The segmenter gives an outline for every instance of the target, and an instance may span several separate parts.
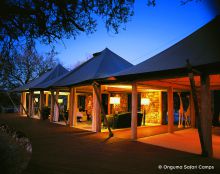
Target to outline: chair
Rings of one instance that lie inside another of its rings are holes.
[[[125,112],[123,113],[122,113],[114,115],[107,115],[107,119],[109,124],[113,129],[122,128],[127,128],[131,127],[131,112]],[[142,113],[137,113],[137,125],[140,126],[141,126],[142,119],[143,115]],[[104,126],[106,126],[105,124]]]
[[[77,115],[77,120],[80,121],[87,121],[87,115],[85,111],[83,112],[79,112],[78,110]]]

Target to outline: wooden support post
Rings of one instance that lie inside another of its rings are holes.
[[[208,157],[212,157],[213,153],[212,142],[212,122],[211,107],[211,103],[210,84],[210,80],[209,75],[205,74],[203,74],[200,76],[201,84],[201,124],[202,134],[204,142],[204,146],[203,150],[202,155]]]
[[[39,109],[40,115],[40,119],[42,119],[42,117],[41,113],[44,106],[44,91],[40,91],[40,98]]]
[[[73,97],[72,95],[73,99],[73,109],[72,107],[73,111],[72,109],[73,115],[73,125],[74,127],[77,126],[77,101],[78,103],[77,99],[76,88],[74,88],[73,91]]]
[[[112,95],[108,94],[108,113],[106,114],[110,115],[111,114],[111,110],[110,97]]]
[[[20,104],[20,113],[23,115],[27,114],[26,115],[28,118],[29,116],[29,115],[27,111],[26,102],[26,92],[22,92],[21,96],[22,98]],[[12,99],[11,98],[9,93],[7,93],[9,98],[14,106],[15,106],[15,105]]]
[[[196,127],[196,124],[195,111],[193,100],[192,91],[190,94],[189,101],[190,113],[191,127],[194,128]]]
[[[26,107],[26,92],[22,92],[21,95],[20,108],[20,114],[23,115],[27,113],[25,113]]]
[[[92,126],[92,130],[95,132],[101,132],[101,108],[98,101],[99,100],[101,101],[101,86],[97,86],[96,88],[97,92],[97,96],[94,88],[93,86],[93,111]],[[99,99],[98,98],[99,96]]]
[[[19,110],[20,115],[23,115],[23,106],[22,108],[23,102],[23,91],[20,96],[20,102],[21,104]]]
[[[50,115],[50,122],[53,122],[54,118],[54,103],[55,105],[54,96],[54,92],[52,89],[51,94],[51,102]]]
[[[70,91],[70,95],[69,100],[70,98],[69,105],[70,105],[69,108],[69,125],[70,127],[78,125],[77,124],[77,117],[76,113],[77,109],[77,103],[76,92],[76,88],[72,87],[71,87]]]
[[[173,102],[173,88],[171,87],[169,87],[167,91],[168,93],[168,131],[169,133],[173,133],[174,131],[174,116],[173,105],[174,107]]]
[[[67,100],[69,106],[68,113],[69,126],[72,127],[73,125],[73,111],[72,113],[73,109],[73,88],[70,88],[70,93],[68,98],[68,102]]]
[[[101,112],[104,118],[104,121],[108,129],[109,133],[109,138],[114,136],[113,135],[113,134],[109,125],[106,115],[105,110],[101,101],[101,84],[100,86],[97,82],[93,82],[93,89],[95,93],[97,100],[97,102],[101,110]],[[101,114],[99,117],[100,122],[98,122],[98,123],[100,127],[100,132],[101,130],[101,116],[100,118]]]
[[[136,140],[137,138],[137,86],[136,82],[133,82],[132,85],[132,111],[131,126],[131,139]]]
[[[162,115],[163,112],[162,103],[163,105],[162,100],[162,93],[163,92],[159,91],[159,110],[160,122],[161,126],[163,124]]]
[[[31,104],[32,104],[31,109],[32,111],[31,110],[32,116],[33,118],[35,115],[35,102],[34,91],[33,91],[31,99],[32,100]]]
[[[48,92],[46,92],[45,105],[47,108],[48,106],[49,101],[48,103],[49,100],[49,96]]]
[[[57,122],[58,122],[59,118],[59,110],[58,101],[59,95],[59,91],[57,88],[56,93],[55,99],[55,103],[54,107],[55,105],[54,109],[55,107],[54,116],[54,121]]]
[[[194,77],[194,73],[201,74],[201,72],[196,71],[198,70],[193,69],[188,59],[187,61],[188,75],[189,77],[191,89],[193,100],[194,107],[195,111],[195,115],[197,123],[198,130],[200,141],[201,148],[202,150],[202,154],[203,156],[207,156],[212,155],[212,149],[208,149],[206,145],[210,146],[211,145],[206,142],[206,143],[204,142],[211,138],[209,137],[204,138],[204,124],[202,127],[202,116],[200,111],[199,113],[199,105],[198,100],[196,87]],[[202,75],[201,77],[200,75],[201,85],[201,89],[200,94],[201,92],[201,98],[204,98],[204,96],[208,97],[208,94],[202,94],[203,92],[207,93],[208,90],[209,92],[209,78],[207,78],[207,75]],[[204,105],[204,104],[205,101],[200,101],[202,102],[200,103]],[[204,106],[203,105],[203,110],[206,110]],[[207,148],[209,151],[211,152],[207,152]],[[209,101],[206,101],[207,102],[209,103]],[[212,143],[212,142],[213,141],[209,142]],[[204,111],[207,112],[209,111]],[[207,124],[209,124],[208,122]],[[210,148],[212,148],[211,146]],[[203,114],[204,116],[204,113]]]
[[[69,110],[70,106],[70,92],[67,96],[67,110]]]
[[[33,99],[33,93],[31,90],[29,93],[29,99],[28,112],[29,117],[32,117],[32,111],[33,113],[32,108],[33,103],[32,105]]]
[[[23,105],[24,109],[23,110],[23,114],[26,114],[27,107],[26,104],[27,100],[26,99],[26,92],[23,92]]]

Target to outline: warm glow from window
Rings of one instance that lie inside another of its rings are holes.
[[[141,105],[149,105],[150,103],[150,99],[148,98],[141,98]]]
[[[34,91],[34,94],[40,94],[40,91]]]
[[[110,104],[120,104],[120,97],[110,97]]]
[[[132,89],[132,86],[130,85],[107,85],[107,87],[117,88],[124,89]]]
[[[69,92],[59,92],[59,95],[69,95]]]
[[[63,99],[58,99],[58,103],[60,104],[63,103]]]

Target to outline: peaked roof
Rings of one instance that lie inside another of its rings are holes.
[[[24,85],[13,90],[14,91],[24,91],[32,89],[41,89],[46,88],[51,85],[54,81],[55,80],[59,78],[61,76],[67,73],[68,71],[61,65],[59,64],[51,70],[45,73],[39,77]]]
[[[81,83],[88,81],[92,81],[92,80],[104,78],[110,75],[111,74],[121,71],[128,68],[132,67],[133,65],[107,48],[106,47],[103,51],[93,54],[93,58],[90,59],[79,66],[68,73],[63,77],[55,82],[52,86],[68,86]]]
[[[187,66],[186,60],[189,59],[190,64],[194,67],[206,69],[209,67],[209,70],[211,70],[210,65],[214,65],[215,67],[220,64],[220,47],[219,49],[220,41],[220,16],[218,16],[201,28],[179,42],[175,44],[167,49],[147,60],[124,71],[115,74],[114,76],[127,77],[133,78],[137,75],[152,75],[157,73],[156,77],[157,76],[165,76],[167,72],[170,76],[176,76],[182,73],[186,75],[186,64]],[[177,72],[179,74],[174,74]]]

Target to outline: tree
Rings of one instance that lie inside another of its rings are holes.
[[[85,32],[87,35],[96,31],[97,22],[100,17],[103,20],[108,31],[112,29],[116,33],[118,33],[121,26],[129,21],[134,12],[133,8],[135,0],[48,0],[0,0],[0,47],[5,41],[9,42],[20,41],[21,38],[38,39],[45,43],[49,43],[64,38],[77,37],[80,33]],[[155,6],[158,0],[146,0],[146,4],[149,6]],[[183,4],[193,1],[202,1],[200,0],[178,0]],[[217,1],[219,0],[212,0]]]
[[[97,21],[98,17],[102,18],[106,26],[107,30],[113,29],[117,33],[122,23],[126,23],[133,14],[133,6],[134,0],[49,0],[0,0],[0,42],[6,41],[8,42],[18,40],[23,37],[31,39],[41,39],[45,43],[49,43],[55,40],[63,38],[63,37],[68,38],[72,36],[76,37],[76,36],[82,32],[88,33],[93,33],[96,29]]]
[[[23,85],[34,79],[44,73],[53,68],[58,61],[55,57],[57,54],[54,50],[54,49],[49,53],[46,54],[46,56],[41,55],[36,51],[34,42],[27,42],[26,46],[25,46],[24,50],[20,51],[16,48],[12,47],[13,48],[8,48],[8,44],[5,44],[0,54],[0,61],[1,59],[0,66],[0,86],[10,89],[14,88],[18,86]]]

